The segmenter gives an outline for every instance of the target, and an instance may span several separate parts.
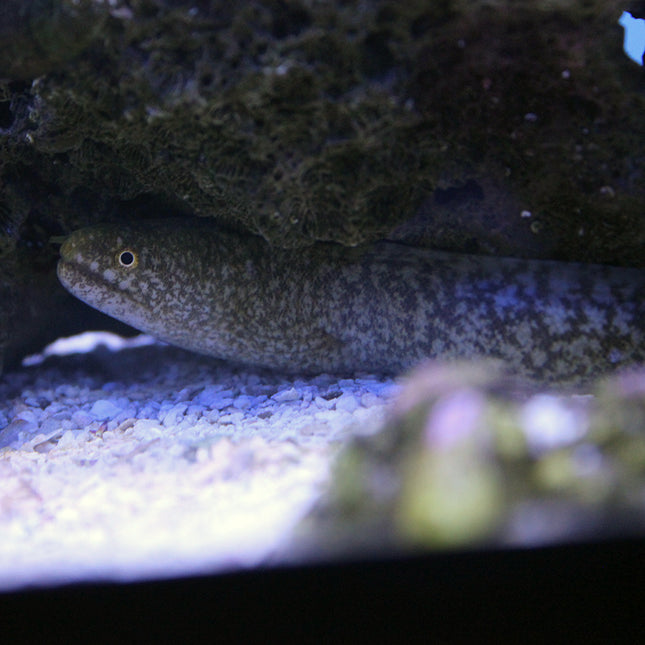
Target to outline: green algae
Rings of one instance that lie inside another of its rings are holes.
[[[594,395],[556,394],[518,387],[490,366],[431,364],[410,374],[392,407],[388,420],[375,435],[354,439],[339,455],[328,494],[303,524],[306,545],[313,552],[329,539],[332,549],[352,544],[357,530],[372,536],[370,548],[445,548],[506,544],[529,545],[565,540],[642,532],[645,522],[645,372],[636,370],[603,380],[593,389]]]

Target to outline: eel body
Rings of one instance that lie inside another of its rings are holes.
[[[353,248],[324,243],[305,249],[287,250],[273,248],[260,238],[219,231],[208,225],[185,226],[173,221],[125,225],[100,225],[73,232],[62,245],[58,271],[59,280],[74,295],[99,310],[174,345],[224,359],[291,372],[314,373],[398,373],[426,358],[452,359],[500,358],[515,375],[543,382],[576,384],[621,367],[645,362],[645,272],[638,269],[463,255],[419,249],[388,242]]]

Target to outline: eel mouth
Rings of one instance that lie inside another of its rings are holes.
[[[72,235],[62,236],[56,240],[61,243],[59,251],[61,257],[61,261],[72,262],[72,258],[76,250],[77,245],[74,240],[74,235],[70,234]]]
[[[57,276],[61,284],[69,293],[91,306],[109,315],[113,315],[103,309],[103,304],[108,299],[105,294],[112,294],[112,298],[117,298],[124,309],[139,308],[147,308],[147,303],[128,290],[119,289],[119,285],[106,279],[100,271],[92,270],[88,264],[78,257],[78,249],[69,238],[61,245],[60,254],[56,269]]]
[[[74,234],[71,234],[64,239],[59,250],[60,258],[57,264],[57,275],[62,284],[73,294],[78,290],[73,287],[81,284],[103,286],[107,288],[114,288],[114,285],[109,283],[101,273],[91,269],[88,263],[83,261],[82,254]]]
[[[91,271],[86,267],[72,260],[62,258],[58,261],[56,270],[58,279],[61,283],[71,294],[83,299],[82,292],[77,286],[81,285],[95,284],[93,285],[105,284],[97,274]]]
[[[56,270],[58,279],[65,288],[71,293],[77,297],[84,299],[83,292],[87,290],[82,288],[84,286],[104,287],[113,290],[115,285],[111,284],[98,272],[93,270],[78,257],[78,249],[69,237],[62,245],[60,249],[60,258],[58,261]]]

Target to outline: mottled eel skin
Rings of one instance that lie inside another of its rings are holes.
[[[491,357],[503,360],[515,375],[543,382],[577,383],[626,365],[645,362],[645,272],[635,269],[461,255],[412,248],[388,242],[352,249],[332,244],[319,244],[307,249],[285,250],[273,248],[261,239],[217,230],[206,224],[187,228],[174,220],[125,226],[101,225],[73,232],[62,245],[57,276],[70,292],[93,307],[169,343],[198,352],[243,363],[302,373],[400,372],[426,357],[445,359]]]

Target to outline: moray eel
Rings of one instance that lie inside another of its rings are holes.
[[[413,248],[388,241],[354,249],[323,242],[306,249],[288,250],[270,247],[263,239],[217,230],[207,223],[191,225],[165,221],[135,225],[100,225],[75,231],[62,243],[58,278],[71,293],[93,307],[173,345],[223,359],[290,372],[311,373],[399,373],[425,358],[454,359],[494,358],[502,360],[514,375],[542,382],[575,384],[634,363],[645,363],[645,272],[637,269],[456,254]]]

